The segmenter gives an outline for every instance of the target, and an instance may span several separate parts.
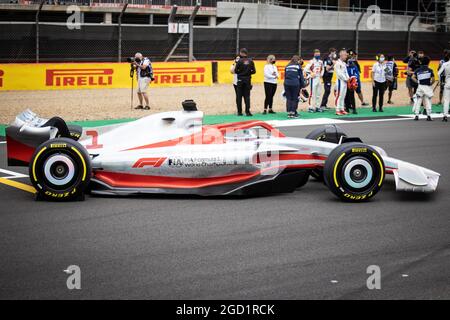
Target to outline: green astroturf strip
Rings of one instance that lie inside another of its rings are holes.
[[[408,114],[412,113],[412,106],[405,106],[403,107],[385,107],[383,113],[373,112],[371,108],[361,108],[357,109],[358,113],[357,115],[351,114],[347,116],[336,116],[333,109],[320,113],[316,113],[300,112],[300,119],[329,118],[337,118],[345,120],[347,118],[387,117],[388,116],[394,116]],[[253,117],[230,115],[204,115],[204,124],[213,124],[235,122],[249,120],[286,120],[287,116],[286,112],[278,112],[275,114],[270,114],[264,115],[259,112],[254,111]],[[83,127],[94,127],[114,124],[128,122],[134,120],[133,118],[126,118],[124,119],[94,120],[82,121],[84,120],[68,122],[71,124],[77,124]],[[433,113],[442,112],[442,105],[433,105]],[[5,129],[6,125],[0,125],[0,136],[5,136]]]

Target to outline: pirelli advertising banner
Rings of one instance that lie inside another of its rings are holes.
[[[233,62],[231,61],[218,61],[218,73],[217,78],[219,83],[232,83],[233,79],[233,76],[230,71],[231,66]],[[371,81],[371,71],[375,61],[365,60],[361,60],[357,62],[359,62],[361,69],[361,82],[367,82]],[[255,61],[255,66],[257,71],[252,80],[253,83],[260,83],[264,82],[264,75],[263,70],[266,63],[265,61]],[[404,74],[407,68],[407,65],[400,61],[401,62],[396,61],[399,69],[399,74],[398,78],[400,82],[406,79],[406,75]],[[276,64],[280,75],[279,82],[282,83],[284,79],[284,69],[288,62],[289,61],[277,61]],[[439,63],[439,61],[432,61],[429,66],[434,70],[436,79],[437,79],[437,74]],[[308,61],[309,60],[305,60],[305,66]]]
[[[122,88],[129,88],[131,85],[130,74],[130,65],[126,63],[53,63],[45,64],[0,64],[0,90],[40,90],[85,89]],[[171,87],[194,86],[208,86],[212,85],[212,75],[211,62],[200,62],[186,63],[171,62],[167,63],[153,63],[154,76],[155,80],[152,82],[151,87]]]

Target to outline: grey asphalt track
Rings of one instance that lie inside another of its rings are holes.
[[[360,204],[341,203],[320,183],[312,181],[294,193],[246,199],[200,198],[158,196],[122,198],[90,197],[84,202],[60,203],[35,202],[29,193],[0,184],[0,299],[24,298],[89,299],[93,298],[198,299],[450,299],[450,125],[437,120],[431,123],[404,121],[347,124],[342,126],[351,136],[360,136],[365,142],[383,147],[393,156],[430,168],[442,174],[438,191],[432,195],[395,193],[392,179],[371,202]],[[81,269],[81,290],[68,290],[66,286],[67,275],[62,271],[70,265],[78,265]],[[366,286],[368,265],[378,265],[381,269],[381,290],[369,290]],[[314,127],[285,127],[287,135],[303,137]],[[0,144],[0,168],[23,172],[20,168],[6,168],[4,144]]]

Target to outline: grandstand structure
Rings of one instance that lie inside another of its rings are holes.
[[[380,51],[396,55],[404,55],[408,48],[424,49],[434,58],[440,57],[442,50],[448,47],[450,26],[450,0],[239,0],[62,0],[0,0],[0,62],[89,61],[122,61],[136,51],[144,51],[156,61],[230,59],[240,46],[248,47],[255,58],[262,58],[271,52],[284,59],[298,52],[303,54],[317,47],[323,50],[331,46],[356,48],[362,58],[371,57]],[[67,20],[75,11],[78,15],[79,28],[67,28]],[[181,32],[172,32],[174,24],[185,24],[189,26]],[[375,15],[379,16],[379,24],[373,23]]]

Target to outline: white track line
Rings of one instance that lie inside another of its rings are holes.
[[[0,141],[0,144],[6,144],[6,141]]]
[[[12,171],[0,168],[0,173],[3,173],[9,175],[1,178],[9,179],[26,178],[30,176],[20,173],[19,173]]]
[[[344,118],[339,119],[333,118],[298,119],[292,120],[276,120],[266,121],[270,124],[275,127],[305,126],[317,125],[332,124],[341,124],[364,123],[377,122],[394,121],[398,121],[411,120],[415,117],[411,113],[406,115],[398,115],[398,117],[389,119],[390,118],[386,118],[380,119],[376,117],[372,119],[352,120],[347,120]],[[444,114],[440,113],[441,114],[431,114],[432,119],[438,118],[442,118]],[[421,120],[427,117],[423,115],[418,116]]]

